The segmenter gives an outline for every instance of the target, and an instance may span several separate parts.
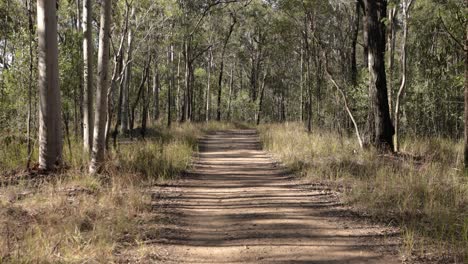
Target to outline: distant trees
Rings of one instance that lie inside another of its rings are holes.
[[[92,20],[100,5],[90,0],[61,1],[58,5],[36,0],[39,14],[44,13],[42,21],[29,14],[36,11],[23,1],[0,1],[0,34],[0,139],[20,131],[29,139],[29,157],[37,157],[35,145],[39,145],[41,168],[51,168],[62,161],[62,136],[66,137],[71,154],[75,145],[81,144],[85,153],[93,150],[94,130],[99,132],[98,141],[103,138],[94,124],[106,122],[104,138],[112,137],[116,148],[119,138],[141,134],[151,125],[187,121],[198,122],[212,119],[242,121],[253,123],[299,121],[312,132],[316,129],[337,131],[341,134],[356,133],[364,146],[373,145],[384,151],[399,150],[401,139],[408,135],[438,136],[461,139],[464,131],[464,102],[466,47],[466,19],[462,11],[466,6],[465,0],[435,1],[400,0],[316,1],[288,0],[265,1],[259,0],[209,1],[202,0],[164,1],[113,0],[107,59],[97,52],[98,32],[91,27],[101,24]],[[111,62],[105,71],[110,73],[102,83],[102,68],[110,56]],[[101,152],[95,152],[96,161],[102,160]],[[100,62],[100,70],[94,64],[97,57]],[[34,93],[36,80],[40,93]],[[39,38],[35,41],[35,23]],[[101,101],[105,99],[108,103],[104,109]],[[384,60],[388,55],[388,69]]]
[[[39,73],[38,77],[39,99],[39,168],[45,170],[49,170],[62,163],[62,147],[63,143],[62,134],[61,98],[59,86],[58,52],[57,33],[56,4],[56,0],[37,0],[37,21],[38,43],[38,69]]]

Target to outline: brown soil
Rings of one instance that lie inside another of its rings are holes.
[[[399,241],[396,229],[373,225],[353,218],[348,209],[339,202],[339,195],[323,186],[308,184],[292,176],[266,152],[261,150],[258,136],[254,130],[236,130],[213,133],[200,140],[200,152],[194,162],[193,170],[177,182],[156,188],[153,191],[154,222],[158,222],[158,229],[147,234],[141,246],[121,252],[122,262],[161,263],[402,263],[397,253]]]

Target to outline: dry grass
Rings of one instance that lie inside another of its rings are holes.
[[[151,185],[164,180],[174,178],[190,166],[191,157],[197,146],[197,138],[207,131],[212,130],[232,128],[233,124],[211,123],[207,125],[185,124],[168,129],[159,127],[153,129],[145,141],[132,141],[123,139],[117,150],[112,151],[109,155],[105,173],[96,178],[85,173],[87,165],[81,153],[80,142],[73,143],[71,153],[66,146],[64,151],[66,163],[71,167],[66,172],[45,178],[25,179],[10,185],[0,186],[0,263],[107,263],[115,261],[116,255],[121,248],[137,244],[145,234],[138,231],[142,215],[150,211],[150,195],[147,191]],[[12,158],[4,148],[1,153],[3,161],[8,156],[8,162],[2,162],[2,172],[23,166],[24,157],[14,154],[16,158]],[[12,141],[10,150],[15,149]]]
[[[272,152],[300,175],[329,183],[342,190],[345,201],[356,206],[359,210],[371,215],[381,221],[400,225],[404,231],[404,246],[407,251],[424,250],[429,245],[439,251],[439,255],[444,254],[450,256],[457,264],[468,260],[468,177],[463,176],[461,160],[462,147],[460,143],[438,138],[426,139],[405,139],[401,150],[406,155],[396,156],[382,156],[372,150],[361,151],[353,137],[343,138],[332,132],[316,131],[308,135],[301,124],[292,123],[280,125],[266,125],[259,128],[265,148]]]

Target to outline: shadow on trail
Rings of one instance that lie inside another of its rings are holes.
[[[183,254],[174,249],[178,257],[172,256],[165,261],[179,263],[244,263],[248,262],[287,263],[383,263],[380,252],[382,248],[395,247],[395,243],[384,242],[382,238],[397,235],[385,233],[369,228],[362,229],[358,226],[350,226],[340,222],[340,215],[334,212],[342,212],[341,204],[333,193],[321,188],[306,188],[301,184],[296,182],[287,170],[277,165],[262,149],[256,132],[252,130],[215,132],[200,140],[200,152],[192,170],[186,174],[181,182],[173,185],[179,189],[179,194],[165,199],[154,199],[153,208],[166,218],[175,219],[176,223],[161,230],[159,239],[150,242],[185,250]]]

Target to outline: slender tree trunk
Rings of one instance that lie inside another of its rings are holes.
[[[142,75],[141,81],[138,89],[137,96],[137,97],[131,107],[130,116],[131,117],[130,124],[130,130],[133,131],[135,122],[136,115],[135,112],[141,98],[144,97],[145,86],[147,80],[149,75],[149,70],[152,59],[150,55],[147,62],[145,62],[145,66]],[[145,100],[144,98],[142,99]]]
[[[124,88],[122,100],[122,112],[121,110],[122,118],[121,116],[122,124],[122,133],[127,134],[129,133],[129,129],[130,125],[129,121],[130,101],[129,95],[130,91],[131,79],[132,75],[133,43],[133,29],[131,24],[128,29],[128,35],[127,39],[128,43],[127,48],[127,55],[126,62],[127,66],[125,71],[125,75]],[[130,18],[133,22],[135,15],[135,7],[132,7]]]
[[[32,8],[33,10],[32,3],[33,0],[28,0],[26,3],[27,7],[28,17],[29,29],[28,34],[29,32],[29,67],[28,90],[28,103],[27,126],[27,155],[28,155],[26,167],[28,170],[30,167],[31,160],[32,154],[31,134],[32,120],[32,100],[33,80],[33,76],[34,50],[33,46],[34,40],[34,30]]]
[[[153,77],[153,88],[154,106],[153,104],[154,110],[154,121],[156,122],[159,120],[160,116],[160,109],[159,102],[160,98],[159,76],[158,67],[156,66],[154,70]]]
[[[360,25],[361,17],[361,9],[360,5],[358,1],[356,1],[355,11],[356,15],[355,20],[355,24],[353,30],[352,36],[351,65],[351,83],[353,86],[357,86],[357,77],[358,73],[357,64],[357,51],[356,53],[358,38]]]
[[[394,151],[393,141],[394,129],[389,112],[388,93],[386,79],[385,64],[385,60],[384,56],[385,52],[386,42],[385,26],[383,20],[386,16],[387,0],[365,0],[367,25],[369,53],[368,59],[370,76],[369,86],[374,109],[375,137],[375,146],[382,151]]]
[[[111,0],[103,0],[101,4],[100,19],[99,47],[98,56],[98,71],[99,75],[96,93],[96,111],[95,115],[93,148],[89,170],[91,174],[97,173],[100,170],[105,158],[105,130],[107,106],[107,91],[109,87],[109,74],[108,70],[109,58],[109,38],[111,18],[111,6],[112,8]]]
[[[217,109],[217,116],[216,120],[221,122],[221,106],[222,86],[224,68],[224,62],[226,50],[228,44],[231,36],[234,30],[235,24],[236,26],[237,21],[234,15],[231,15],[232,21],[227,35],[224,41],[222,50],[221,59],[220,70],[218,82],[218,88]]]
[[[176,114],[176,118],[180,118],[182,111],[182,106],[180,102],[180,74],[181,70],[180,66],[181,62],[181,54],[182,53],[178,52],[178,56],[177,73],[176,79],[177,83],[177,86],[175,98],[175,108],[177,113]]]
[[[175,45],[171,44],[169,52],[169,60],[170,76],[168,92],[167,97],[167,127],[171,127],[172,121],[172,92],[174,84],[174,46]]]
[[[312,87],[311,74],[310,56],[309,54],[307,64],[307,77],[308,97],[308,121],[307,125],[308,131],[310,134],[312,131]]]
[[[263,112],[263,105],[265,90],[266,84],[266,80],[268,73],[269,72],[265,71],[262,82],[261,88],[260,97],[258,105],[258,109],[257,118],[256,122],[257,126],[260,125]]]
[[[397,11],[397,7],[394,7],[390,10],[389,15],[389,23],[390,23],[389,27],[390,31],[388,35],[389,41],[388,40],[389,52],[389,69],[388,92],[389,108],[391,117],[392,119],[393,104],[392,100],[394,87],[393,88],[394,70],[395,50],[396,34],[395,23]]]
[[[464,159],[465,171],[468,171],[468,25],[466,26],[465,39],[465,44],[464,48],[465,56],[465,78],[464,97]]]
[[[208,68],[208,75],[206,95],[206,103],[205,120],[207,123],[210,119],[210,115],[211,95],[211,73],[213,61],[212,47],[209,51]]]
[[[148,66],[148,75],[147,79],[146,92],[144,89],[143,100],[143,106],[141,120],[141,134],[142,138],[145,138],[147,130],[148,115],[149,103],[150,102],[149,97],[151,90],[151,83],[150,72],[149,67],[150,69],[150,63]]]
[[[231,119],[231,111],[232,97],[234,81],[234,67],[232,67],[231,70],[230,82],[229,89],[228,103],[227,116],[227,120],[230,121]]]
[[[395,129],[394,142],[395,151],[398,152],[399,150],[399,142],[400,110],[400,106],[403,95],[406,87],[407,79],[407,45],[408,25],[409,13],[413,0],[402,0],[403,8],[403,32],[401,52],[402,70],[402,79],[401,83],[396,99],[394,118],[394,125]]]
[[[184,43],[184,53],[185,73],[185,85],[184,98],[181,122],[183,122],[187,121],[189,114],[189,106],[190,102],[189,98],[190,98],[189,94],[190,86],[190,63],[189,61],[191,56],[190,55],[190,49],[188,41],[190,41],[187,39]]]
[[[302,123],[304,120],[304,51],[302,42],[301,42],[300,61],[300,119]]]
[[[83,34],[83,73],[83,93],[83,146],[85,153],[89,154],[93,143],[93,128],[94,122],[93,99],[94,89],[93,82],[94,78],[93,73],[93,50],[92,27],[92,0],[83,0],[83,17],[82,22]]]
[[[62,161],[62,151],[63,143],[62,132],[61,99],[59,84],[58,53],[57,31],[56,0],[37,0],[37,8],[38,54],[39,84],[38,82],[40,100],[39,127],[39,168],[45,170],[50,170],[56,165],[61,165]]]

